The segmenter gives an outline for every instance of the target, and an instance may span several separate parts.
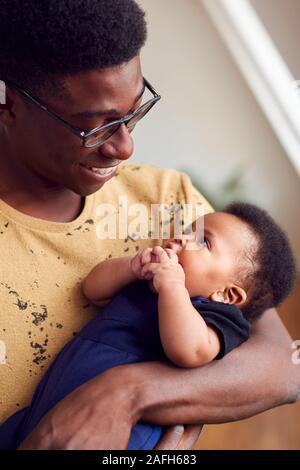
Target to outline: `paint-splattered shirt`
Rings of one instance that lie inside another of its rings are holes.
[[[0,200],[0,380],[0,422],[29,403],[36,386],[58,352],[96,313],[97,307],[90,304],[81,291],[82,280],[96,264],[108,258],[133,255],[140,249],[162,243],[162,237],[167,238],[168,218],[160,223],[159,238],[153,238],[153,228],[158,229],[152,222],[151,204],[166,204],[172,222],[180,204],[203,202],[205,213],[212,210],[206,201],[192,185],[187,176],[174,170],[147,165],[123,164],[118,170],[118,174],[104,185],[99,191],[85,198],[85,204],[81,213],[74,221],[67,223],[50,222],[23,214]],[[109,233],[113,238],[102,238]],[[148,225],[144,224],[146,213]],[[145,239],[138,236],[142,232]]]

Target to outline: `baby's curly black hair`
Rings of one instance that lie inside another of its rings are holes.
[[[119,65],[127,62],[139,53],[146,40],[147,32],[144,12],[134,0],[0,0],[0,80],[9,80],[30,91],[35,92],[48,87],[49,91],[62,88],[61,84],[59,79],[65,76],[96,69],[102,69]]]
[[[232,203],[223,211],[237,217],[247,224],[256,237],[258,244],[256,249],[250,249],[246,254],[251,260],[253,267],[247,274],[245,280],[248,297],[247,303],[242,309],[244,316],[250,321],[252,321],[260,316],[266,309],[277,306],[285,299],[292,289],[296,278],[296,269],[295,262],[289,241],[286,235],[270,216],[263,210],[251,204],[245,203]]]

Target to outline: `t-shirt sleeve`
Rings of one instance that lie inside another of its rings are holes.
[[[193,185],[189,176],[185,173],[181,173],[181,180],[183,195],[184,203],[196,205],[197,204],[201,204],[203,208],[203,214],[214,212],[214,210],[211,205],[208,201],[203,194],[200,193],[198,189],[196,189]]]
[[[221,349],[216,359],[220,359],[249,338],[250,334],[250,324],[244,317],[239,309],[235,306],[218,302],[197,303],[197,302],[192,305],[199,311],[206,323],[216,331],[221,341]]]

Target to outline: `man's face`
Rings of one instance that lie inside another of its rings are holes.
[[[213,293],[235,284],[240,285],[241,283],[240,274],[243,273],[243,268],[249,268],[249,262],[245,254],[248,253],[250,247],[257,247],[257,240],[247,225],[235,216],[226,213],[218,212],[204,216],[204,237],[195,232],[195,225],[193,224],[194,232],[187,237],[183,236],[178,239],[174,239],[167,242],[165,246],[174,250],[178,256],[179,262],[182,266],[185,272],[186,280],[186,287],[189,292],[190,296],[194,296],[201,295],[209,298]]]
[[[114,176],[118,164],[131,156],[133,152],[133,144],[131,136],[124,125],[120,126],[117,132],[100,146],[93,148],[86,148],[82,146],[82,141],[50,116],[35,106],[24,101],[24,97],[13,91],[15,124],[9,128],[10,136],[10,142],[13,147],[13,153],[19,164],[37,176],[49,186],[67,188],[81,195],[88,195],[100,189],[106,181]],[[69,95],[64,98],[49,96],[40,99],[48,108],[54,111],[72,125],[88,131],[101,125],[122,117],[137,108],[141,104],[144,85],[138,56],[125,64],[108,69],[92,71],[65,78],[65,85]],[[104,175],[94,173],[90,167],[99,168],[116,167]]]

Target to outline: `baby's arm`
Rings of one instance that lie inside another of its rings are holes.
[[[125,257],[121,258],[117,258],[104,261],[95,266],[85,279],[82,286],[84,295],[93,303],[100,306],[104,305],[120,290],[126,285],[132,282],[136,279],[131,268],[131,257]]]
[[[166,283],[159,289],[159,300],[158,304],[159,312],[159,327],[161,340],[165,351],[170,360],[179,366],[188,368],[203,365],[214,359],[218,354],[221,347],[219,338],[216,332],[206,324],[204,320],[197,310],[193,307],[187,290],[184,285],[174,285]]]
[[[94,267],[83,282],[83,286],[82,287],[84,295],[93,303],[99,306],[103,306],[116,294],[125,286],[141,278],[141,270],[143,265],[151,260],[151,254],[152,248],[147,248],[133,257],[129,257],[115,258],[103,261]]]
[[[159,263],[151,263],[145,266],[143,270],[144,275],[148,275],[153,274],[153,284],[158,294],[159,326],[160,336],[164,350],[166,354],[172,362],[181,367],[196,367],[207,363],[214,359],[219,353],[221,346],[219,338],[216,332],[206,324],[204,320],[199,313],[193,306],[190,299],[189,294],[185,286],[185,275],[176,255],[172,250],[164,250],[160,247],[155,247],[153,251],[159,259]]]

